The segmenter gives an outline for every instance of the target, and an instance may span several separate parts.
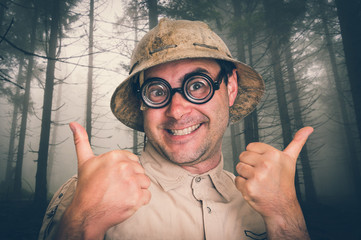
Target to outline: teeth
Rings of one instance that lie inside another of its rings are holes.
[[[198,125],[194,125],[190,127],[180,130],[169,130],[172,135],[179,136],[185,135],[189,134],[198,128],[199,128],[200,124],[196,124]]]

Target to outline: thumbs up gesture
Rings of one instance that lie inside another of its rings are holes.
[[[306,127],[299,130],[292,141],[284,151],[280,151],[267,144],[261,143],[252,143],[247,146],[246,151],[242,152],[239,157],[240,161],[235,168],[240,176],[237,176],[235,182],[238,189],[242,194],[244,198],[257,212],[261,214],[265,221],[269,239],[272,235],[277,239],[288,239],[284,235],[280,236],[274,236],[275,232],[290,231],[294,227],[301,227],[306,234],[300,238],[296,237],[290,237],[289,239],[307,239],[308,236],[302,212],[298,202],[294,185],[297,158],[308,137],[314,129],[310,127]],[[281,225],[286,229],[279,229]]]
[[[94,155],[89,143],[87,134],[84,128],[77,123],[74,122],[69,124],[73,133],[78,162],[78,181],[76,190],[71,204],[64,214],[60,227],[60,235],[59,239],[67,239],[80,236],[92,239],[103,239],[103,236],[109,228],[125,220],[135,213],[141,206],[147,204],[150,200],[151,195],[148,189],[150,185],[150,179],[145,175],[143,167],[139,164],[137,156],[127,151],[113,151],[97,156]]]

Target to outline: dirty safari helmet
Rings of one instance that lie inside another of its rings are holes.
[[[238,79],[238,93],[234,104],[230,109],[230,122],[233,123],[237,122],[254,110],[254,109],[259,102],[264,92],[264,83],[260,75],[254,70],[248,66],[232,58],[228,48],[218,35],[213,32],[205,23],[197,21],[162,19],[157,26],[148,32],[141,40],[133,52],[131,59],[129,76],[118,86],[113,94],[111,101],[111,108],[114,114],[122,123],[131,128],[140,131],[144,131],[143,122],[143,117],[141,109],[141,100],[137,97],[135,88],[140,74],[145,70],[157,65],[177,60],[197,58],[207,58],[224,60],[229,61],[234,63],[237,69]]]

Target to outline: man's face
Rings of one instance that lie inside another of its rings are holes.
[[[219,162],[221,154],[221,144],[223,135],[228,125],[229,113],[229,108],[233,103],[237,93],[237,84],[235,70],[233,75],[229,77],[227,86],[223,80],[219,90],[215,91],[213,98],[209,102],[202,104],[194,104],[188,101],[179,93],[174,94],[170,103],[165,107],[158,109],[147,108],[143,111],[144,119],[144,129],[150,143],[154,146],[157,151],[167,159],[193,172],[198,173],[207,171],[215,167]],[[150,69],[145,72],[145,80],[156,77],[164,79],[169,82],[172,88],[181,87],[184,78],[187,74],[199,71],[203,72],[210,76],[215,81],[220,71],[220,67],[214,60],[206,59],[186,59],[159,65]]]

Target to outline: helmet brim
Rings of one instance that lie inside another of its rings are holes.
[[[141,103],[134,89],[134,84],[138,78],[138,74],[154,66],[179,60],[200,58],[217,59],[233,62],[237,68],[238,80],[238,93],[234,104],[230,108],[230,123],[234,123],[239,121],[253,111],[260,101],[265,89],[264,83],[261,76],[252,68],[232,58],[229,50],[221,38],[209,28],[207,24],[198,21],[176,20],[162,19],[157,26],[147,33],[138,44],[132,55],[130,75],[117,87],[111,99],[111,109],[113,113],[122,123],[131,128],[140,131],[144,131],[143,122],[143,115],[141,109]]]
[[[238,78],[238,92],[234,103],[230,108],[229,115],[231,124],[238,122],[254,110],[260,101],[265,91],[265,86],[261,76],[253,69],[245,64],[228,57],[220,56],[216,56],[210,57],[209,52],[204,58],[218,59],[233,62],[236,66]],[[148,66],[145,66],[135,71],[116,88],[111,99],[111,110],[118,120],[127,126],[133,129],[144,132],[143,119],[143,115],[141,109],[141,101],[137,96],[134,87],[135,82],[139,73],[160,64],[155,63]],[[183,56],[181,59],[179,55],[174,59],[170,57],[168,61],[163,61],[161,64],[168,62],[184,59],[201,58],[200,54],[193,51],[192,53],[193,57],[189,56]]]

